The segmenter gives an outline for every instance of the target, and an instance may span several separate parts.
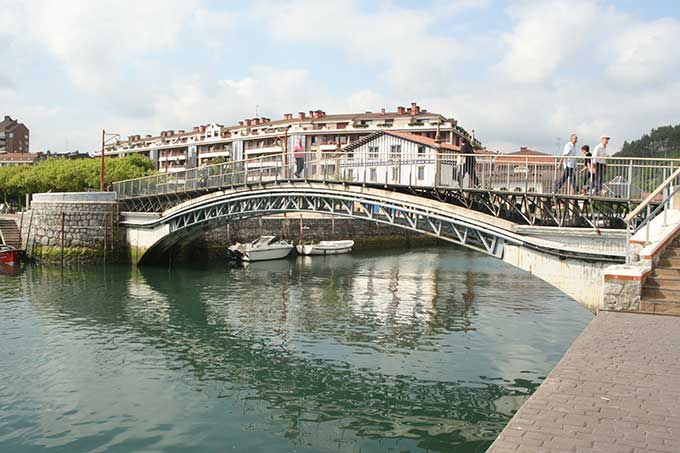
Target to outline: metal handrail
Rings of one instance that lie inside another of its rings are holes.
[[[629,214],[625,217],[624,221],[627,223],[631,222],[634,218],[638,216],[642,211],[662,193],[665,188],[672,184],[673,180],[680,177],[680,168],[679,168],[670,176],[658,187]]]
[[[303,174],[295,178],[295,158],[288,153],[275,153],[189,169],[158,174],[115,182],[113,186],[122,198],[159,195],[249,184],[298,179],[321,181],[372,183],[388,185],[427,188],[473,188],[520,193],[533,193],[550,196],[582,192],[585,186],[597,186],[594,176],[589,174],[592,161],[582,156],[571,157],[575,163],[574,178],[568,178],[568,171],[559,165],[561,156],[519,156],[496,154],[473,154],[406,151],[398,153],[377,152],[363,153],[340,152],[334,151],[306,152]],[[608,164],[599,182],[607,191],[606,197],[639,202],[671,174],[680,169],[680,161],[673,159],[656,159],[606,158]],[[471,173],[469,160],[475,157]],[[596,193],[588,196],[604,197]],[[558,180],[562,180],[563,185],[557,184]]]
[[[670,207],[670,201],[680,189],[680,185],[676,184],[673,188],[673,183],[680,178],[680,167],[668,177],[633,210],[624,219],[626,226],[626,263],[630,264],[632,256],[631,251],[631,237],[643,228],[646,228],[645,237],[645,244],[649,244],[651,221],[658,215],[660,211],[663,211],[663,226],[667,226],[667,214]],[[656,201],[661,194],[662,201],[652,210],[652,203]],[[644,219],[640,222],[636,224],[635,219],[645,212]]]

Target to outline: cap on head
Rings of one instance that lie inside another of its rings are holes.
[[[611,137],[607,135],[602,135],[601,138],[601,140],[606,139],[610,139]]]

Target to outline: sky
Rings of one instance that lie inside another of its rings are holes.
[[[463,0],[252,0],[248,1],[186,0],[0,0],[0,115],[7,114],[25,123],[31,131],[31,151],[98,151],[102,129],[123,135],[156,133],[166,129],[186,129],[213,122],[228,125],[257,114],[277,120],[287,113],[320,109],[333,113],[391,110],[414,101],[426,109],[455,119],[489,148],[509,153],[523,146],[554,153],[576,132],[581,142],[594,145],[602,134],[612,135],[611,150],[659,126],[680,123],[680,7],[677,0],[543,0],[539,1]]]

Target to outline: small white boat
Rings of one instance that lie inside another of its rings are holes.
[[[354,245],[354,241],[350,240],[343,240],[339,241],[321,241],[317,243],[301,244],[296,246],[296,249],[300,255],[329,255],[349,253]]]
[[[279,240],[274,236],[262,236],[248,244],[244,244],[238,243],[228,248],[228,251],[231,258],[250,262],[255,261],[260,261],[280,259],[286,257],[295,246],[283,240]]]

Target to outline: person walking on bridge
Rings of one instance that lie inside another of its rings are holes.
[[[464,180],[466,174],[469,175],[470,184],[474,187],[479,186],[479,181],[476,175],[476,157],[473,149],[467,138],[464,137],[461,142],[462,144],[460,151],[464,159],[461,167],[458,172],[458,179],[459,185],[462,189]]]
[[[576,145],[578,138],[576,134],[571,134],[569,142],[565,145],[558,165],[562,170],[562,176],[557,182],[554,189],[554,193],[558,193],[567,180],[571,183],[573,192],[577,190],[576,173],[576,161],[575,157],[577,150]]]
[[[296,178],[300,178],[302,176],[304,169],[304,164],[305,150],[301,139],[299,139],[293,150],[293,156],[295,160],[296,170],[294,174]]]
[[[607,146],[609,142],[610,138],[607,134],[601,137],[601,142],[592,150],[592,158],[594,166],[593,183],[593,194],[597,195],[601,193],[605,175],[606,169]]]
[[[583,191],[583,195],[587,195],[587,191],[589,184],[592,184],[593,175],[594,171],[594,165],[592,161],[592,156],[589,145],[586,144],[581,147],[581,150],[585,159],[584,164],[584,168],[580,170],[580,173],[583,173],[582,182],[581,186]]]

